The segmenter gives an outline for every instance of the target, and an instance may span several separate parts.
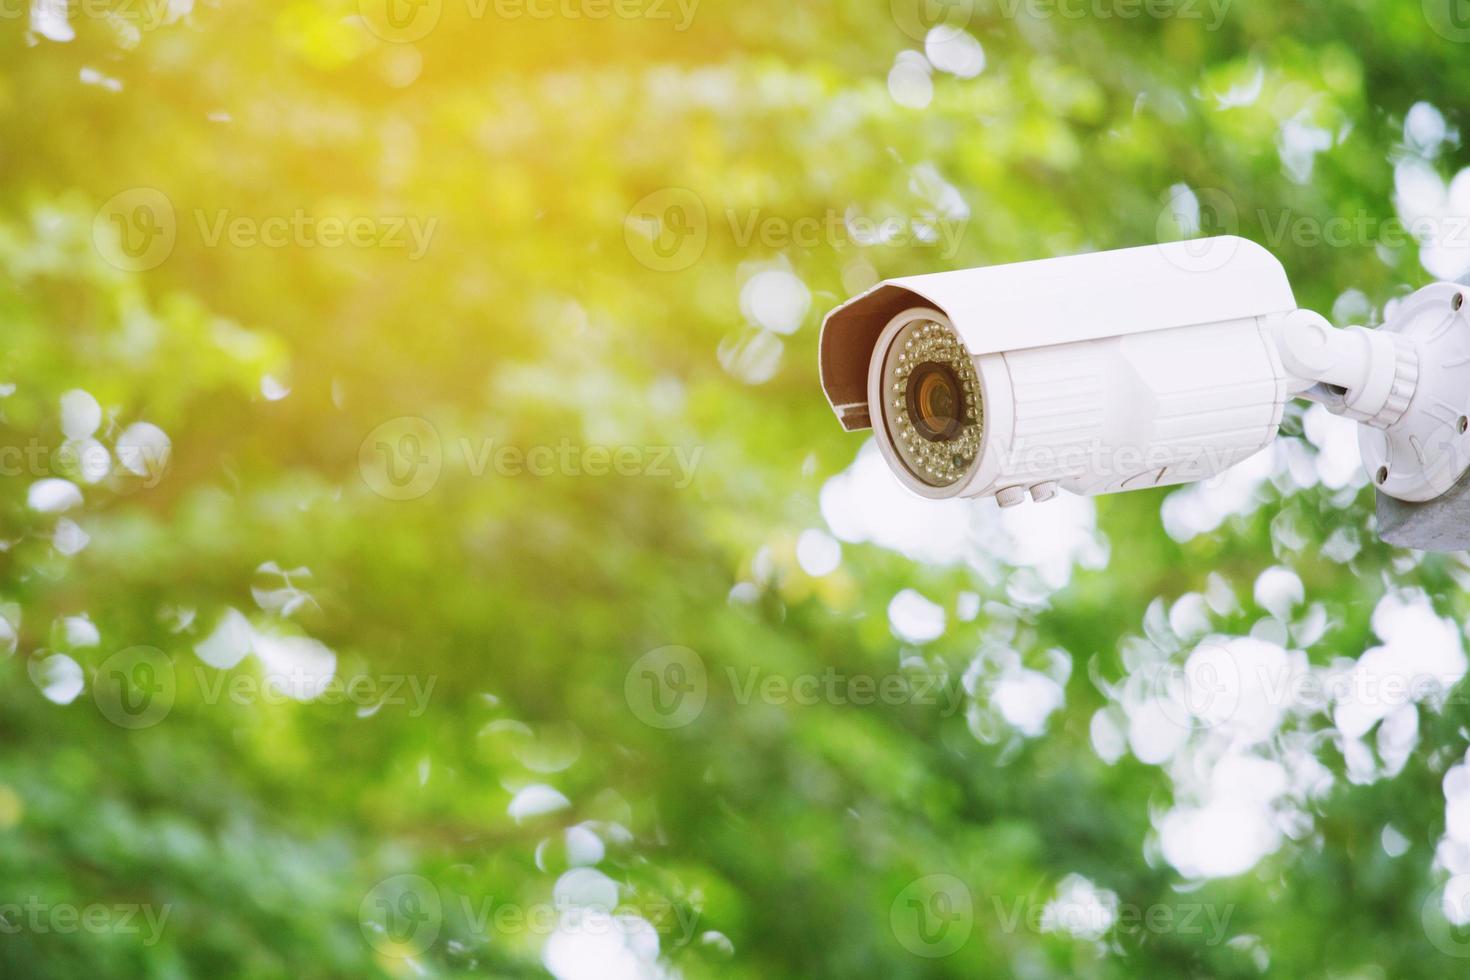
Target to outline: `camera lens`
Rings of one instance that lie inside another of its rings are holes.
[[[915,319],[904,326],[894,337],[884,357],[881,413],[893,450],[912,474],[931,487],[949,487],[959,482],[972,467],[981,447],[983,404],[974,363],[952,328],[929,319]]]
[[[907,409],[910,421],[919,435],[931,441],[951,441],[959,435],[964,421],[965,401],[960,381],[953,369],[947,365],[931,361],[916,366],[908,379],[906,398]]]

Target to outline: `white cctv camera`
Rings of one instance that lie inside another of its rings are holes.
[[[873,428],[883,456],[905,486],[927,498],[994,496],[1003,507],[1058,493],[1099,494],[1207,479],[1262,449],[1276,437],[1287,399],[1301,396],[1360,423],[1360,447],[1372,482],[1380,492],[1380,530],[1389,541],[1442,550],[1470,546],[1470,310],[1463,309],[1466,288],[1446,282],[1425,287],[1403,301],[1382,329],[1332,328],[1321,315],[1298,309],[1282,265],[1262,247],[1239,237],[1223,237],[888,280],[831,311],[824,323],[820,344],[821,380],[828,399],[845,429]]]

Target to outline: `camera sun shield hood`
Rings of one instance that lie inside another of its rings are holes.
[[[869,429],[868,369],[880,331],[900,312],[916,306],[933,307],[946,315],[972,356],[1280,313],[1297,309],[1282,263],[1261,246],[1237,236],[1210,238],[886,280],[834,309],[824,320],[820,341],[820,376],[825,395],[845,430]]]

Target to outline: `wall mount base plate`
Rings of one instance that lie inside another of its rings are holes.
[[[1450,490],[1433,500],[1417,503],[1399,500],[1377,490],[1377,517],[1379,537],[1391,545],[1425,551],[1450,552],[1470,549],[1470,472],[1466,472]]]

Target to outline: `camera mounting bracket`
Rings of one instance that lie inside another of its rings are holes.
[[[1470,312],[1465,301],[1466,287],[1444,281],[1424,287],[1403,300],[1381,329],[1334,329],[1318,314],[1302,310],[1276,316],[1271,328],[1295,395],[1321,403],[1333,412],[1359,422],[1360,453],[1378,496],[1379,534],[1390,543],[1426,550],[1457,550],[1470,547]]]
[[[1466,308],[1464,287],[1443,282],[1426,286],[1404,299],[1381,329],[1356,328],[1334,329],[1318,314],[1303,310],[1276,316],[1271,328],[1294,394],[1321,403],[1332,412],[1360,422],[1359,439],[1363,462],[1377,491],[1411,504],[1433,500],[1450,491],[1470,468],[1470,309]]]

